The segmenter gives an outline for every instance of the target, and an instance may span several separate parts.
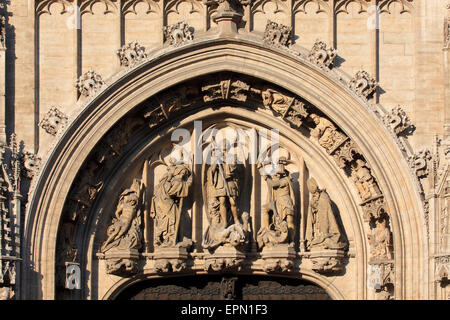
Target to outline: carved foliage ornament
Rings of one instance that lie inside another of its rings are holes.
[[[54,136],[56,135],[59,129],[64,127],[67,122],[68,119],[66,115],[61,112],[57,107],[52,107],[47,113],[45,117],[41,121],[39,124],[46,132]]]
[[[265,31],[263,36],[263,40],[265,44],[276,46],[286,47],[290,44],[292,28],[291,27],[268,20]]]
[[[0,13],[0,48],[6,48],[6,17]]]
[[[317,40],[316,41],[309,54],[308,57],[309,60],[317,65],[322,67],[329,68],[333,63],[337,53],[337,50],[331,47],[328,47],[323,41]]]
[[[375,79],[370,76],[366,71],[362,70],[359,70],[353,78],[349,83],[349,86],[357,95],[367,99],[374,93],[378,85],[378,84]]]
[[[411,126],[411,123],[409,118],[403,109],[399,106],[394,108],[382,118],[385,125],[397,135],[399,135]]]
[[[169,43],[169,45],[178,46],[184,43],[189,40],[193,40],[193,28],[189,26],[186,22],[182,21],[175,24],[170,25],[163,28],[164,36],[165,41]]]
[[[135,179],[131,187],[123,191],[120,196],[118,204],[111,223],[107,230],[107,238],[101,246],[101,252],[105,254],[107,273],[116,274],[131,274],[137,272],[137,260],[139,256],[137,250],[142,247],[141,215],[142,207],[142,196],[144,188],[141,181]]]
[[[99,91],[102,86],[104,85],[104,81],[103,81],[101,76],[97,74],[94,70],[90,69],[76,81],[75,86],[77,88],[81,95],[88,97]]]
[[[145,52],[145,48],[141,46],[136,42],[138,41],[133,41],[119,49],[117,52],[118,58],[119,56],[121,66],[129,67],[134,65],[142,61],[147,58],[147,54]]]
[[[431,152],[427,149],[423,149],[413,155],[409,156],[408,161],[411,168],[414,171],[418,178],[423,178],[429,175],[430,171],[430,167],[429,164],[432,159]]]

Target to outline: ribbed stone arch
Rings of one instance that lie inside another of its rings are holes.
[[[365,159],[370,165],[384,196],[387,210],[390,214],[394,245],[396,272],[396,299],[426,298],[426,291],[421,280],[427,277],[426,262],[427,251],[421,202],[405,160],[396,143],[366,102],[351,92],[337,74],[319,68],[287,50],[264,46],[257,40],[238,36],[234,38],[209,37],[197,40],[178,48],[166,48],[154,53],[146,62],[117,76],[101,93],[87,103],[58,139],[49,154],[31,192],[27,212],[24,239],[25,254],[23,290],[26,298],[36,298],[53,299],[55,292],[55,246],[62,210],[71,185],[88,154],[107,131],[138,104],[166,88],[195,77],[212,73],[227,71],[249,75],[277,85],[307,100],[325,114],[355,142]]]

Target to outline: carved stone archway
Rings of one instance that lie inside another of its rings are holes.
[[[230,72],[254,78],[276,86],[316,108],[356,145],[358,153],[370,167],[377,184],[382,193],[382,208],[389,216],[393,240],[395,279],[389,280],[395,288],[395,299],[424,298],[421,279],[427,272],[425,260],[427,248],[424,239],[423,210],[406,162],[392,137],[371,110],[371,106],[362,98],[355,94],[337,74],[320,68],[288,50],[262,45],[259,40],[246,37],[225,37],[209,36],[177,48],[167,48],[157,52],[150,58],[134,68],[117,76],[112,83],[85,104],[83,108],[55,144],[34,184],[28,208],[25,235],[25,246],[29,260],[23,264],[33,266],[24,270],[26,274],[22,292],[27,294],[26,298],[40,298],[51,299],[55,297],[57,257],[57,241],[66,204],[74,181],[91,153],[110,130],[145,101],[166,89],[188,80],[214,73]],[[355,226],[355,254],[358,259],[357,278],[358,294],[353,298],[364,299],[370,296],[367,286],[367,271],[369,266],[367,236],[370,229],[364,222],[363,209],[370,215],[376,215],[367,203],[355,197],[353,203],[363,205],[358,210],[359,217],[354,216]],[[321,149],[321,157],[337,170],[339,165],[333,162],[333,152]],[[83,247],[93,246],[91,230],[85,229]],[[344,163],[341,176],[345,176],[345,168],[349,165]],[[273,116],[280,124],[280,115]],[[291,125],[288,119],[284,119],[287,125]],[[383,262],[376,266],[384,268]],[[316,143],[316,151],[321,148]],[[82,256],[87,252],[78,252]]]

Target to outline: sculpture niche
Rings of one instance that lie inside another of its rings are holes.
[[[138,270],[139,250],[142,246],[141,215],[144,186],[140,180],[134,179],[131,187],[125,190],[121,193],[115,213],[111,223],[107,230],[107,238],[101,247],[100,253],[103,253],[106,260],[106,267],[107,273],[111,274],[122,275],[120,276],[135,274]]]
[[[286,157],[280,157],[274,174],[268,175],[262,174],[268,186],[268,202],[262,207],[262,225],[257,235],[258,248],[263,248],[261,255],[264,260],[263,269],[268,272],[273,271],[286,271],[293,268],[293,260],[296,255],[294,247],[295,226],[294,221],[294,200],[295,198],[292,185],[292,177],[289,172],[285,167],[288,163]],[[257,168],[261,170],[263,166],[260,162]]]
[[[307,182],[307,186],[310,193],[310,202],[306,224],[306,243],[307,250],[311,251],[310,257],[313,264],[312,269],[320,273],[338,272],[342,270],[342,260],[348,245],[346,240],[339,227],[331,205],[331,200],[325,189],[320,190],[314,178],[310,178]]]
[[[245,211],[240,218],[239,205],[239,199],[242,182],[241,178],[243,175],[241,164],[237,164],[236,158],[231,159],[227,156],[226,143],[221,150],[215,146],[211,152],[211,164],[206,171],[206,187],[207,217],[209,224],[203,239],[203,247],[209,250],[210,254],[205,257],[205,269],[217,271],[230,268],[238,267],[245,257],[243,251],[248,237],[249,215]]]
[[[158,272],[179,271],[186,267],[187,251],[192,245],[192,240],[184,237],[182,220],[183,208],[183,199],[189,195],[189,189],[192,184],[192,173],[186,164],[175,164],[172,162],[167,168],[167,170],[156,186],[153,198],[151,203],[150,216],[154,221],[155,268]]]

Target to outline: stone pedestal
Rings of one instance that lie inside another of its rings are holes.
[[[343,265],[343,261],[345,258],[345,250],[321,250],[319,251],[311,251],[309,257],[312,263],[312,268],[315,272],[323,274],[336,273],[342,272],[344,268]]]
[[[277,244],[279,245],[267,246],[264,247],[261,253],[261,258],[263,259],[262,268],[265,272],[284,272],[292,270],[294,266],[293,260],[296,258],[296,254],[295,249],[291,246],[287,244]]]
[[[204,267],[205,271],[214,271],[235,270],[239,271],[246,256],[242,248],[229,245],[225,245],[217,248],[212,254],[208,253],[204,256],[205,262]]]
[[[390,259],[371,259],[369,262],[369,273],[368,286],[375,290],[375,298],[378,300],[389,300],[394,298],[394,286],[395,280],[394,261]]]
[[[182,247],[161,247],[155,249],[154,260],[155,260],[154,267],[157,272],[163,272],[161,273],[170,272],[178,272],[186,269],[187,264],[186,262],[188,258],[188,254],[186,248]]]
[[[121,276],[128,276],[137,273],[138,269],[139,253],[137,249],[123,250],[115,250],[113,249],[108,251],[104,254],[104,258],[106,261],[106,272],[109,274],[113,274]]]

